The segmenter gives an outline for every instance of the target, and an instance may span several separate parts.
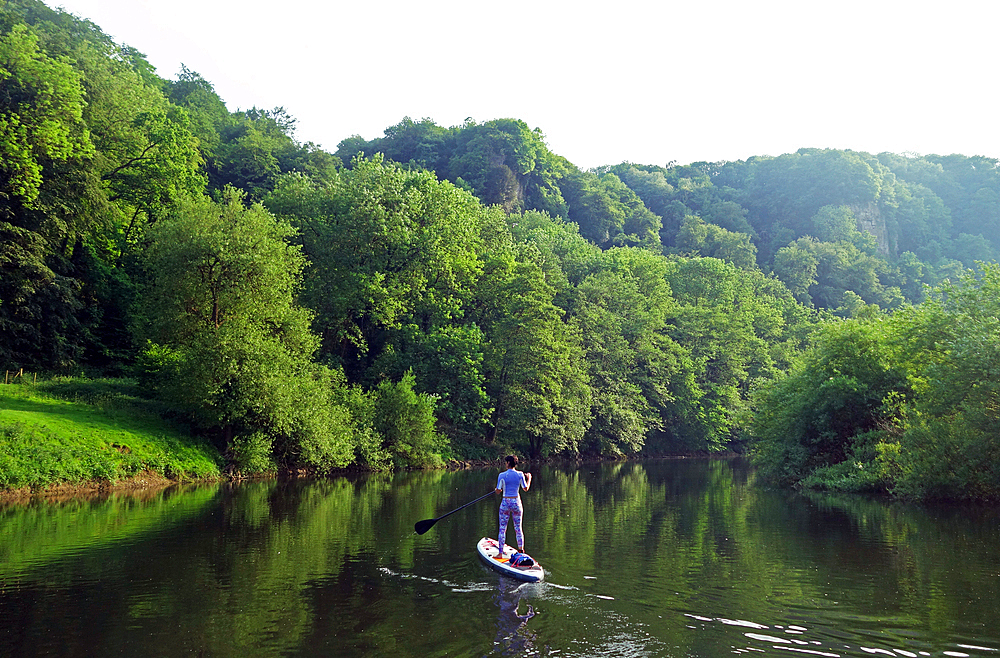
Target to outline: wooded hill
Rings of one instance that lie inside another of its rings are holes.
[[[781,279],[801,303],[849,316],[864,302],[888,309],[923,300],[924,287],[955,277],[978,261],[995,261],[1000,253],[1000,171],[996,158],[960,156],[908,156],[806,148],[779,157],[755,157],[746,161],[656,166],[624,163],[584,172],[547,149],[540,131],[514,119],[502,119],[444,129],[427,119],[417,122],[407,118],[370,142],[354,136],[341,142],[337,154],[348,166],[355,153],[384,153],[390,160],[435,171],[439,177],[471,191],[484,203],[501,205],[508,213],[534,209],[576,223],[582,236],[603,248],[626,245],[645,246],[664,253],[718,257],[746,270],[758,268]]]
[[[549,150],[540,131],[512,118],[446,127],[405,118],[379,138],[348,137],[333,154],[294,138],[294,120],[282,108],[229,111],[208,80],[185,68],[172,80],[161,78],[137,50],[113,42],[96,25],[30,0],[8,0],[0,12],[0,361],[5,368],[132,378],[225,452],[238,469],[417,466],[517,451],[534,457],[716,451],[757,446],[773,478],[793,481],[848,462],[877,465],[860,487],[895,487],[907,471],[905,432],[932,417],[955,417],[967,396],[932,408],[918,406],[943,362],[930,350],[907,352],[919,342],[897,318],[934,311],[945,325],[965,312],[949,305],[963,294],[984,296],[974,331],[992,355],[990,269],[969,270],[1000,255],[1000,172],[996,158],[959,156],[913,156],[814,149],[738,162],[649,165],[624,163],[585,172]],[[881,332],[891,325],[893,336],[877,340],[884,371],[822,357],[846,326]],[[791,413],[774,391],[826,368],[845,381]],[[997,421],[981,362],[966,358],[964,385],[988,411],[974,419],[979,432]],[[776,440],[774,432],[819,409],[827,410]]]

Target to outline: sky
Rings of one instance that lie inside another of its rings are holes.
[[[283,107],[297,120],[295,138],[334,152],[341,140],[356,135],[372,140],[407,116],[448,126],[514,117],[543,132],[548,148],[583,169],[626,162],[655,165],[731,160],[788,153],[804,147],[919,154],[1000,155],[1000,54],[994,30],[1000,23],[998,0],[787,0],[615,0],[505,0],[501,2],[458,0],[287,0],[265,3],[253,0],[45,0],[48,4],[93,21],[115,40],[143,52],[162,78],[173,79],[183,64],[210,82],[230,110]]]

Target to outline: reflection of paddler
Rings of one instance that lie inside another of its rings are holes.
[[[502,655],[521,655],[533,648],[534,633],[527,631],[519,632],[536,613],[531,604],[527,604],[527,610],[525,614],[519,614],[520,601],[525,583],[517,583],[500,576],[497,590],[493,598],[500,611],[497,621],[497,643],[502,649]]]
[[[522,526],[522,518],[523,508],[519,494],[520,489],[529,490],[532,477],[530,473],[526,473],[516,470],[518,460],[515,455],[508,455],[505,460],[508,468],[499,474],[495,493],[504,495],[499,510],[499,522],[498,543],[500,547],[504,546],[508,521],[513,521],[517,544],[519,552],[524,552],[524,540]]]

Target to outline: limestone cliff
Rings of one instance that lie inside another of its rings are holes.
[[[866,204],[853,204],[849,206],[856,219],[858,230],[867,232],[876,238],[879,253],[887,257],[890,253],[890,243],[887,228],[878,206],[874,201]]]

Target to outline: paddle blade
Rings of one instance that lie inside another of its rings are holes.
[[[437,519],[427,519],[415,523],[414,529],[417,534],[421,535],[425,533],[436,523]]]

